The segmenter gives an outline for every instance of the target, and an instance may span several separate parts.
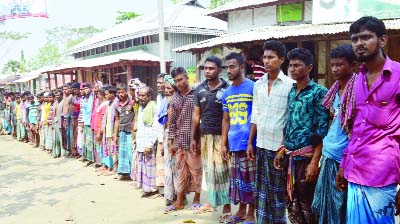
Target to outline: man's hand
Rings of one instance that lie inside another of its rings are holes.
[[[344,172],[343,168],[340,168],[337,175],[336,176],[336,186],[339,191],[343,192],[347,186],[347,181],[344,177]]]
[[[395,216],[396,216],[400,215],[400,191],[399,189],[396,195],[395,200],[396,211]]]
[[[221,151],[223,160],[228,161],[229,159],[229,151],[227,147],[226,146],[222,146],[222,150]]]
[[[112,139],[115,144],[119,143],[118,142],[118,138],[117,134],[113,134]]]
[[[171,142],[168,142],[168,146],[169,152],[171,156],[174,156],[176,152],[176,150],[174,146],[173,142],[169,141]]]
[[[279,170],[283,170],[283,168],[281,162],[281,161],[283,157],[278,155],[276,155],[274,159],[274,160],[273,164],[275,169]]]
[[[192,139],[190,145],[190,152],[191,150],[194,154],[197,150],[197,143],[195,139]]]
[[[318,164],[310,163],[307,167],[305,171],[306,171],[305,174],[305,182],[315,182],[317,180],[318,176]]]
[[[252,161],[255,161],[255,158],[253,145],[248,143],[247,146],[246,154],[248,159]]]
[[[144,153],[144,154],[146,157],[150,157],[152,153],[152,149],[150,148],[145,148]]]

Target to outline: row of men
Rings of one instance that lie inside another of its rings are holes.
[[[197,213],[212,212],[219,206],[223,206],[219,221],[225,223],[286,223],[286,216],[293,223],[394,223],[395,208],[399,209],[400,203],[396,194],[400,176],[400,153],[399,149],[400,129],[400,64],[390,59],[382,50],[388,40],[384,23],[373,17],[363,17],[350,25],[351,45],[342,45],[330,52],[330,65],[335,82],[329,90],[309,79],[314,60],[311,52],[302,48],[296,48],[287,53],[283,43],[271,39],[264,43],[263,63],[267,73],[255,83],[245,78],[243,72],[245,62],[242,54],[232,53],[225,57],[224,66],[220,59],[212,55],[206,59],[204,66],[205,81],[194,89],[189,84],[186,71],[179,67],[172,70],[171,75],[160,75],[157,80],[158,95],[156,102],[151,101],[151,88],[140,84],[133,86],[130,94],[125,86],[96,88],[93,92],[89,83],[82,86],[84,96],[79,100],[80,108],[75,121],[57,105],[72,105],[67,87],[62,100],[62,92],[55,92],[56,100],[52,108],[46,125],[52,124],[52,135],[40,135],[54,139],[52,149],[53,155],[60,156],[58,148],[82,155],[89,164],[95,162],[105,174],[119,173],[122,179],[133,179],[146,198],[158,192],[163,194],[168,204],[163,213],[170,213],[184,208],[186,193],[195,192],[191,208]],[[286,57],[289,61],[289,77],[283,74],[281,67]],[[225,67],[231,84],[218,77]],[[362,62],[359,75],[353,73],[356,60]],[[200,194],[202,190],[207,192],[207,201],[200,205]],[[231,210],[231,203],[240,205],[234,215]],[[202,189],[202,178],[207,185]],[[61,120],[59,127],[55,126],[57,120]],[[332,121],[328,129],[330,117]]]

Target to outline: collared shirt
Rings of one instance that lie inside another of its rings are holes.
[[[190,150],[191,132],[191,128],[192,114],[194,107],[194,90],[192,89],[185,97],[178,91],[172,96],[171,103],[171,113],[170,120],[169,133],[168,140],[175,140],[175,147],[179,149]]]
[[[339,164],[340,163],[344,150],[348,144],[348,137],[341,127],[340,120],[340,104],[341,100],[337,92],[334,101],[331,108],[333,109],[334,116],[331,125],[327,134],[323,140],[323,144],[322,153],[325,157],[336,160]]]
[[[251,123],[256,124],[257,128],[257,147],[270,150],[275,152],[283,142],[283,130],[286,124],[288,112],[288,99],[289,93],[295,81],[284,75],[281,70],[277,78],[273,83],[271,87],[270,93],[268,96],[268,74],[266,74],[258,81],[255,84],[253,92],[253,107]]]
[[[137,146],[136,148],[138,152],[144,152],[145,148],[152,148],[157,139],[157,130],[156,128],[158,123],[157,121],[156,110],[154,110],[154,112],[153,116],[154,120],[151,126],[150,125],[146,125],[143,120],[143,115],[144,109],[141,105],[139,108],[137,123],[138,121],[137,127],[136,140]]]
[[[82,114],[82,120],[85,126],[87,125],[91,125],[91,117],[93,105],[93,97],[91,93],[89,96],[86,96],[81,99],[83,103],[83,105],[82,103],[83,108],[81,108]]]
[[[327,89],[311,80],[304,89],[300,90],[300,92],[296,95],[297,85],[294,83],[289,95],[288,118],[284,131],[284,144],[287,149],[293,151],[313,144],[313,139],[319,143],[322,143],[322,138],[328,133],[328,127],[329,113],[327,109],[322,106],[322,101],[327,93]]]
[[[234,152],[243,151],[247,149],[247,144],[250,131],[252,112],[253,93],[254,87],[254,82],[246,78],[240,85],[236,86],[233,85],[227,88],[222,97],[223,111],[229,113],[230,122],[230,126],[229,130],[228,135],[229,148],[230,152]]]
[[[200,107],[201,113],[200,133],[203,134],[221,135],[222,131],[222,120],[223,116],[222,103],[222,96],[225,91],[229,86],[229,85],[225,80],[221,79],[221,85],[211,91],[207,80],[203,82],[203,83],[196,87],[194,94],[194,107]]]
[[[366,76],[367,70],[365,66],[361,66],[359,74],[354,84],[355,94],[356,114],[350,140],[348,146],[345,150],[342,160],[341,165],[344,169],[345,178],[349,181],[358,184],[375,187],[381,187],[396,183],[400,183],[400,150],[399,146],[400,142],[400,63],[393,61],[387,56],[382,72],[369,90]]]
[[[43,103],[42,111],[42,115],[43,121],[42,119],[43,124],[48,124],[48,120],[47,122],[49,116],[51,104],[46,102],[47,103]]]
[[[22,103],[20,103],[18,104],[17,102],[16,107],[16,119],[19,121],[21,121],[21,117],[22,113],[21,108]]]

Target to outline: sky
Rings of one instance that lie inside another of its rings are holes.
[[[49,18],[32,18],[12,19],[6,20],[4,24],[0,24],[0,31],[12,31],[24,33],[27,32],[31,33],[28,38],[16,41],[10,40],[0,40],[0,70],[8,60],[19,60],[21,50],[23,50],[26,59],[37,54],[39,48],[45,44],[46,40],[45,30],[53,27],[64,26],[80,27],[91,26],[104,29],[110,28],[114,25],[117,15],[117,11],[132,11],[143,15],[151,13],[157,10],[157,6],[158,0],[47,0],[47,10]],[[200,0],[200,3],[207,7],[209,0]],[[164,0],[164,5],[167,7],[172,4],[169,0]],[[0,4],[3,4],[1,0]]]

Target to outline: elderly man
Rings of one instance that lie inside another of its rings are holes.
[[[144,193],[143,193],[142,197],[149,197],[157,192],[156,183],[156,172],[155,168],[156,164],[156,157],[155,153],[156,149],[154,146],[157,139],[157,132],[156,128],[158,124],[156,118],[157,110],[155,101],[151,101],[152,95],[152,89],[146,85],[139,90],[139,103],[140,105],[138,113],[137,126],[137,134],[136,138],[137,144],[136,151],[137,149],[137,154],[138,164],[136,176],[137,186],[143,189]]]

